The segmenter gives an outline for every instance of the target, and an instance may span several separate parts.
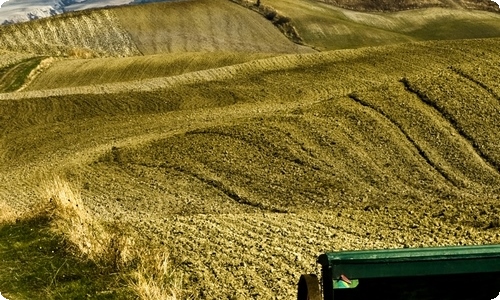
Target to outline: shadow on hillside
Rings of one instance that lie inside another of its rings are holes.
[[[51,234],[48,230],[48,221],[41,219],[22,221],[13,224],[0,224],[0,292],[8,299],[113,299],[118,298],[122,299],[131,298],[127,296],[130,292],[122,288],[123,284],[118,276],[101,269],[91,262],[85,261],[71,255],[64,250],[64,241],[58,236]]]

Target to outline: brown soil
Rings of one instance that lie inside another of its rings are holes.
[[[479,40],[424,43],[272,58],[219,69],[170,78],[169,85],[133,86],[128,89],[76,93],[52,91],[48,94],[4,94],[0,104],[0,201],[19,212],[27,211],[40,200],[39,186],[54,174],[62,174],[81,188],[84,203],[97,219],[125,224],[148,240],[148,246],[161,245],[172,254],[179,275],[183,276],[186,293],[200,299],[294,299],[299,274],[317,272],[316,255],[332,250],[500,243],[499,196],[500,179],[498,149],[499,132],[499,68],[493,64],[500,56],[500,40]]]

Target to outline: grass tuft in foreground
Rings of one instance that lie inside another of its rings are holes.
[[[94,218],[84,205],[81,195],[75,187],[65,180],[57,177],[43,186],[42,199],[47,199],[28,216],[14,220],[11,215],[2,216],[0,220],[0,290],[7,299],[78,299],[83,298],[106,299],[132,299],[136,298],[156,300],[165,299],[178,299],[182,293],[182,279],[176,272],[165,249],[145,247],[138,240],[125,226],[117,224],[106,224]]]
[[[129,264],[132,260],[131,249],[134,243],[134,239],[128,235],[122,229],[112,225],[106,225],[94,219],[84,206],[80,193],[66,181],[57,177],[46,185],[44,199],[49,199],[48,203],[44,203],[42,210],[38,213],[46,216],[51,220],[50,224],[53,232],[64,237],[70,249],[75,253],[102,265],[111,268],[116,271]]]
[[[159,250],[154,250],[148,255],[143,254],[140,262],[136,269],[131,274],[129,283],[134,292],[142,299],[151,299],[155,300],[166,299],[172,300],[179,299],[182,292],[182,278],[178,276],[170,261],[168,254]]]

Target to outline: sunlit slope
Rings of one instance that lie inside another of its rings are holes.
[[[494,63],[500,59],[500,39],[430,42],[267,58],[230,66],[141,81],[0,94],[0,201],[21,212],[38,202],[40,185],[53,174],[62,174],[79,187],[85,204],[96,218],[129,224],[143,236],[163,244],[184,277],[184,285],[196,298],[211,299],[242,298],[294,298],[299,273],[316,272],[315,256],[329,250],[487,243],[498,243],[500,235],[498,198],[500,183],[498,148],[500,104],[498,100],[500,69]]]
[[[344,9],[312,0],[278,0],[270,4],[284,14],[292,18],[294,24],[306,44],[322,49],[335,49],[352,48],[423,40],[495,37],[500,37],[500,14],[491,12],[456,9],[432,8],[386,13],[358,12]]]
[[[0,94],[2,115],[10,118],[10,124],[6,123],[4,129],[8,129],[15,125],[24,127],[30,124],[45,124],[52,120],[72,120],[84,117],[127,114],[132,113],[164,111],[156,106],[160,103],[162,108],[170,102],[180,109],[200,108],[214,105],[218,106],[242,102],[283,102],[318,101],[337,96],[344,96],[354,91],[367,89],[389,80],[398,80],[406,73],[416,73],[439,68],[445,68],[451,64],[466,60],[483,60],[495,59],[498,54],[498,40],[487,40],[425,43],[401,45],[367,49],[337,51],[317,54],[291,55],[258,60],[226,67],[189,73],[175,76],[122,83],[116,83],[4,94]]]
[[[123,56],[138,55],[139,52],[127,32],[120,26],[114,13],[110,10],[92,10],[91,11],[59,15],[54,17],[0,27],[0,48],[13,51],[48,55],[86,57],[99,56]]]
[[[216,51],[276,52],[287,52],[310,51],[310,50],[292,43],[277,30],[271,23],[261,16],[227,0],[198,0],[194,1],[180,1],[167,4],[161,3],[142,5],[135,7],[119,7],[115,12],[123,26],[131,36],[141,53],[146,54],[169,52]]]
[[[357,107],[355,97],[365,101],[373,101],[383,108],[381,84],[389,84],[391,89],[405,96],[397,101],[415,102],[415,114],[424,119],[437,115],[410,94],[405,93],[399,80],[406,76],[411,84],[422,74],[430,76],[429,82],[435,81],[433,72],[447,69],[450,64],[459,68],[463,61],[469,61],[480,67],[487,68],[491,71],[479,78],[494,90],[497,86],[494,80],[497,68],[489,68],[489,62],[498,58],[498,40],[483,40],[424,43],[296,56],[275,57],[212,70],[202,71],[164,78],[157,78],[155,84],[148,84],[151,80],[63,89],[3,94],[0,103],[0,127],[4,136],[2,149],[3,165],[7,168],[23,161],[44,161],[50,153],[66,147],[78,147],[78,140],[90,138],[99,144],[100,133],[78,132],[95,121],[99,124],[110,117],[117,120],[111,128],[107,127],[105,136],[120,135],[124,126],[128,128],[123,134],[142,130],[138,116],[215,108],[232,107],[233,104],[255,106],[249,114],[259,114],[259,106],[264,106],[263,111],[287,110],[298,105],[324,101],[342,104],[338,109],[340,115],[349,108],[355,116],[356,107],[361,111],[366,111],[362,101]],[[492,180],[465,174],[481,165],[470,158],[464,159],[478,166],[457,165],[452,159],[458,148],[463,154],[474,148],[484,148],[483,161],[492,166],[499,163],[495,153],[495,136],[496,132],[494,111],[496,107],[491,95],[481,108],[494,118],[487,122],[480,121],[487,116],[480,114],[471,119],[486,129],[474,133],[472,129],[467,129],[474,146],[468,148],[468,142],[449,137],[448,148],[439,149],[438,142],[427,141],[435,135],[428,135],[429,128],[410,127],[415,136],[409,138],[410,144],[419,144],[418,151],[427,153],[426,147],[432,148],[438,158],[434,160],[429,154],[427,159],[435,161],[434,165],[438,166],[440,159],[450,166],[440,167],[439,172],[451,178],[456,175],[455,183],[460,186],[469,183],[481,191],[481,185]],[[303,136],[315,136],[314,118],[301,116],[300,110],[281,116],[275,128],[297,126],[292,130],[298,132],[302,126],[311,133]],[[437,136],[444,135],[457,125],[447,119],[440,118],[432,131],[438,132]],[[483,88],[471,81],[470,95],[478,94]],[[49,134],[48,129],[57,124],[64,136]],[[468,81],[462,77],[459,87],[466,89]],[[33,140],[39,141],[36,148],[32,148]],[[324,128],[331,126],[330,121],[325,121]],[[128,121],[122,125],[118,123],[122,118]],[[318,111],[325,110],[323,106],[317,106]],[[63,125],[72,123],[70,129]],[[378,95],[371,89],[380,90]],[[247,125],[249,132],[253,125]],[[403,137],[410,134],[403,131]],[[328,131],[320,134],[328,136]],[[472,134],[482,134],[476,138]],[[361,129],[364,122],[360,121]],[[265,128],[257,130],[264,132]],[[74,135],[69,133],[74,129]]]
[[[226,0],[197,0],[193,1],[165,2],[74,12],[36,21],[0,27],[0,49],[48,55],[79,57],[84,58],[106,56],[133,56],[143,54],[182,52],[228,52],[232,51],[247,52],[272,52],[285,53],[312,52],[308,48],[294,44],[281,34],[271,23],[261,16]]]
[[[232,65],[258,59],[260,59],[272,56],[271,54],[236,53],[183,53],[152,55],[121,58],[107,58],[64,60],[58,61],[38,76],[25,90],[40,90],[82,86],[139,80],[145,80],[145,79],[178,75],[186,73]]]

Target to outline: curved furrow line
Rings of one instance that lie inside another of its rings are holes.
[[[442,171],[455,181],[457,185],[479,191],[484,191],[500,183],[500,175],[493,169],[476,153],[472,147],[440,113],[413,94],[404,89],[404,85],[397,84],[362,93],[361,99],[382,111],[393,120],[397,121],[399,126],[417,143],[435,165],[439,165]]]
[[[472,134],[468,130],[464,129],[459,120],[451,113],[446,110],[443,106],[439,105],[434,101],[424,92],[420,91],[417,87],[412,84],[408,78],[404,78],[400,81],[404,84],[406,90],[414,94],[421,99],[421,101],[425,103],[437,111],[444,119],[448,120],[455,130],[469,143],[476,153],[484,162],[484,163],[497,172],[497,174],[500,174],[500,161],[496,161],[491,155],[483,150],[485,146],[482,146],[477,142]]]
[[[475,78],[471,75],[466,72],[462,69],[459,67],[451,66],[448,68],[458,75],[474,83],[486,91],[499,101],[500,101],[500,94],[499,94],[492,88],[483,82]],[[499,112],[500,114],[500,109]]]
[[[410,144],[416,149],[418,153],[425,161],[429,165],[435,170],[448,182],[455,187],[459,188],[461,184],[454,179],[444,170],[440,166],[435,164],[431,158],[428,155],[412,137],[408,133],[397,121],[391,118],[382,110],[361,99],[360,97],[355,94],[348,94],[349,98],[360,105],[371,109],[376,112],[384,119],[388,122],[394,125],[403,135]]]
[[[198,180],[202,183],[220,192],[225,195],[230,199],[240,204],[263,210],[268,210],[276,212],[283,212],[278,208],[270,206],[269,208],[265,203],[258,202],[252,201],[252,199],[247,196],[243,195],[242,191],[235,189],[229,184],[224,183],[224,180],[220,178],[217,179],[215,175],[211,174],[210,170],[199,170],[197,171],[189,170],[189,167],[182,166],[178,165],[167,165],[163,164],[158,167],[163,168],[171,169],[184,174],[190,177],[194,178]],[[193,165],[192,163],[185,165]]]

